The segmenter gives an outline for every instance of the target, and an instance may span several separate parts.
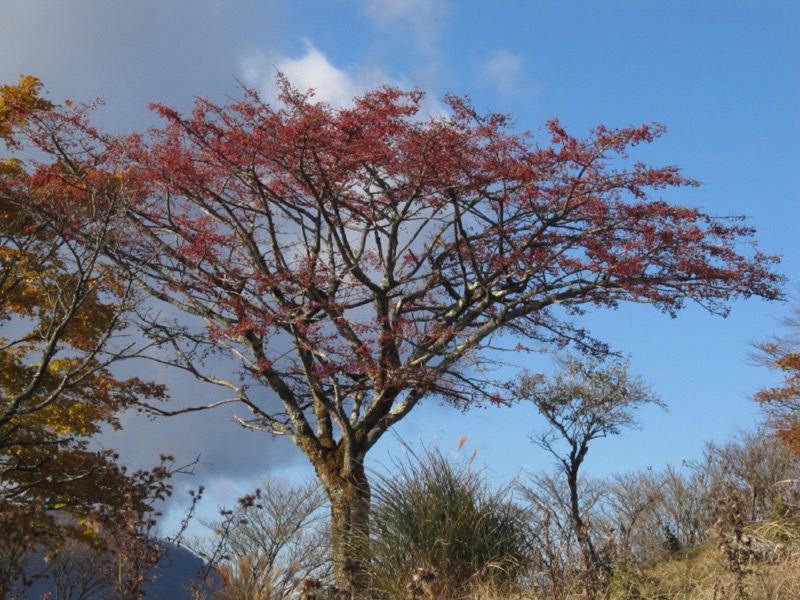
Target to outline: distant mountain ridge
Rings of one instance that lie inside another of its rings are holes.
[[[192,584],[198,574],[205,566],[203,559],[184,547],[174,545],[169,552],[148,575],[155,578],[145,583],[144,588],[146,600],[194,600]],[[44,561],[44,554],[39,554],[32,559],[27,572],[31,575],[43,572],[42,576],[37,575],[34,583],[19,596],[20,600],[38,600],[47,594],[51,594],[50,598],[55,599],[59,597],[56,591],[57,585],[52,571]],[[68,597],[74,600],[114,600],[114,591],[106,585],[97,585],[82,589],[78,586]]]

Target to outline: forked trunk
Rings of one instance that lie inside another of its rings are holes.
[[[366,566],[369,559],[369,514],[371,493],[363,462],[363,457],[346,457],[340,452],[330,454],[321,464],[314,464],[318,475],[325,486],[331,509],[331,517],[334,575],[337,587],[349,594],[346,598],[359,599],[364,598],[368,585],[368,576]]]

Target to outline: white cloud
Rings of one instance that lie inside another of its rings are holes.
[[[524,62],[522,57],[503,50],[499,50],[485,63],[482,72],[484,76],[496,86],[501,93],[508,94],[513,93],[518,87],[524,66]]]
[[[352,100],[368,91],[383,85],[389,85],[409,90],[414,87],[403,81],[394,80],[379,69],[366,69],[358,67],[341,68],[332,63],[326,55],[306,39],[305,44],[305,53],[299,57],[290,57],[278,54],[267,55],[262,53],[251,55],[241,63],[241,72],[244,83],[256,90],[265,101],[273,105],[278,102],[278,92],[276,84],[276,73],[283,73],[294,87],[303,92],[313,89],[315,93],[314,100],[325,102],[336,108],[352,106]],[[441,117],[450,113],[450,109],[443,104],[434,94],[424,96],[418,118],[423,119],[433,116]]]
[[[241,68],[245,82],[256,89],[267,101],[274,102],[277,97],[275,77],[278,72],[284,74],[293,85],[302,91],[313,89],[317,100],[324,101],[336,107],[348,106],[353,98],[378,85],[390,83],[385,75],[378,70],[369,70],[357,68],[343,69],[336,66],[319,50],[309,41],[305,41],[305,54],[296,58],[277,54],[270,56],[263,54],[252,55],[243,61]]]

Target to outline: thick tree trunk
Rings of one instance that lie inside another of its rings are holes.
[[[334,578],[339,589],[349,593],[348,598],[360,599],[365,597],[368,581],[366,566],[369,556],[369,531],[370,489],[363,462],[363,455],[348,456],[343,452],[343,448],[339,447],[314,466],[320,479],[325,486],[331,509]]]

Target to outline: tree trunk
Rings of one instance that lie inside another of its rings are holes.
[[[599,587],[599,560],[586,524],[582,518],[578,490],[578,465],[573,465],[574,468],[568,469],[567,474],[570,497],[571,518],[576,537],[582,554],[584,573],[584,591],[587,599],[594,599]]]
[[[349,456],[340,445],[335,451],[325,455],[323,460],[314,465],[320,479],[325,486],[330,504],[331,515],[334,575],[338,589],[350,594],[346,598],[360,599],[365,597],[368,581],[366,566],[369,559],[369,514],[371,493],[363,462],[363,455]]]

